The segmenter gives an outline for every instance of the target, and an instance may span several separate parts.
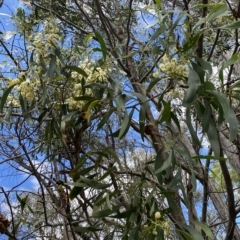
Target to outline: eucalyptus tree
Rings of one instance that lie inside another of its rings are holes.
[[[25,180],[10,189],[2,188],[3,203],[9,211],[1,214],[0,231],[13,239],[28,239],[32,237],[43,239],[214,239],[223,234],[225,239],[240,239],[240,231],[236,223],[239,212],[236,179],[231,173],[232,168],[240,175],[239,159],[238,108],[239,104],[238,51],[239,6],[233,2],[197,1],[99,1],[63,1],[34,1],[25,1],[26,7],[18,8],[13,18],[17,33],[14,37],[12,32],[4,32],[0,41],[2,52],[10,58],[5,67],[9,71],[2,76],[2,96],[0,104],[2,129],[1,136],[1,163],[9,165],[15,172],[24,174]],[[217,174],[208,174],[213,167],[217,166],[225,185],[223,192],[219,191]],[[37,183],[37,189],[28,190],[18,187],[33,176]],[[197,206],[196,188],[201,188],[202,198]],[[211,213],[212,206],[216,212]]]

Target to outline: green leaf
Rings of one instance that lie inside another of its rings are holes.
[[[53,79],[56,68],[56,56],[52,54],[50,55],[51,61],[50,59],[49,67],[47,72],[47,76],[52,80]]]
[[[197,184],[196,178],[195,174],[193,170],[191,170],[191,178],[192,190],[190,191],[195,192],[196,192]]]
[[[204,240],[200,233],[192,227],[185,224],[177,223],[184,228],[190,233],[194,240]]]
[[[193,223],[201,228],[205,233],[211,240],[215,239],[210,229],[209,230],[209,226],[208,228],[204,223],[197,221],[192,220]]]
[[[139,124],[140,132],[142,140],[143,141],[144,141],[145,131],[144,133],[145,127],[146,113],[147,107],[150,105],[146,104],[142,104],[140,108],[139,115]]]
[[[220,157],[220,147],[219,143],[218,134],[216,128],[212,119],[210,119],[209,123],[209,127],[207,133],[208,138],[214,153],[215,157],[218,158]]]
[[[26,205],[28,197],[28,195],[27,195],[23,198],[22,198],[17,194],[16,195],[18,201],[19,201],[21,208],[22,213]]]
[[[207,61],[203,60],[205,59],[199,58],[196,57],[197,60],[201,65],[204,70],[207,70],[209,75],[212,75],[212,68],[211,64]]]
[[[196,240],[192,238],[192,237],[182,230],[178,229],[176,229],[176,232],[182,236],[183,236],[185,240]]]
[[[231,58],[224,63],[223,64],[222,68],[224,69],[230,66],[235,63],[238,59],[238,53],[234,53],[236,54],[233,54]]]
[[[107,50],[105,43],[101,35],[97,32],[95,32],[95,34],[101,47],[101,51],[103,55],[104,60],[106,60]]]
[[[229,129],[230,135],[229,140],[232,142],[236,137],[238,133],[238,121],[235,113],[231,107],[230,106],[229,112],[229,116],[228,120],[229,124]]]
[[[219,27],[221,29],[236,29],[240,28],[240,21],[236,21],[230,24]]]
[[[160,81],[162,81],[162,78],[155,78],[152,80],[151,78],[151,80],[146,91],[146,92],[150,92],[155,85]]]
[[[132,215],[131,214],[136,212],[138,208],[138,206],[134,206],[136,207],[133,207],[128,210],[117,214],[113,216],[110,217],[113,218],[120,218],[118,219],[123,218],[128,218]]]
[[[94,210],[93,209],[92,217],[95,218],[100,218],[107,217],[114,213],[115,211],[116,213],[119,209],[119,206],[115,206],[111,209],[106,209],[98,211]]]
[[[218,101],[218,102],[221,106],[224,113],[224,117],[227,122],[229,123],[230,133],[230,141],[233,141],[235,138],[237,134],[238,130],[238,122],[235,114],[230,105],[228,100],[224,94],[220,93],[221,92],[207,90],[206,92],[207,92],[214,96]]]
[[[0,108],[0,112],[3,112],[3,109],[6,102],[7,98],[11,91],[14,87],[16,84],[13,85],[12,85],[7,89],[5,90],[1,98]]]
[[[132,117],[134,110],[134,108],[133,108],[128,116],[127,110],[126,112],[125,110],[124,117],[121,127],[118,137],[120,139],[122,139],[127,133],[130,127]]]
[[[129,236],[128,240],[134,240],[139,239],[139,225],[137,226],[133,229],[131,230]]]
[[[183,148],[184,149],[178,148],[176,148],[177,152],[181,153],[179,154],[181,155],[188,161],[189,165],[192,169],[193,165],[193,163],[191,155],[188,148],[186,146],[183,142],[180,142],[180,143]]]
[[[11,116],[13,108],[11,104],[7,111],[4,117],[5,118],[3,118],[6,123],[10,123]]]
[[[120,117],[122,113],[122,111],[126,111],[125,106],[126,103],[131,99],[128,95],[124,94],[121,94],[117,99],[113,99],[113,100],[116,105],[118,114],[119,114]]]
[[[95,232],[100,231],[103,229],[96,226],[83,227],[77,226],[79,227],[73,227],[73,230],[76,232],[82,233],[91,232]]]
[[[170,119],[171,117],[171,103],[170,101],[166,103],[164,107],[164,110],[163,110],[161,118],[158,122],[158,124],[160,124]]]
[[[83,190],[83,187],[80,187],[74,186],[69,195],[69,198],[72,200],[76,198]]]
[[[189,87],[184,97],[183,104],[183,105],[187,107],[188,106],[194,101],[196,97],[196,93],[198,88],[200,85],[200,79],[197,73],[190,67],[189,68],[188,85]]]
[[[204,100],[205,109],[204,112],[202,119],[202,130],[203,132],[207,132],[209,125],[209,121],[211,114],[211,110],[209,102],[206,100]]]
[[[207,82],[204,82],[204,89],[207,90],[215,90],[215,87],[213,83],[209,81],[205,81]]]
[[[99,104],[100,100],[94,100],[94,101],[90,103],[86,112],[83,118],[89,122],[90,121],[91,111],[95,106]]]
[[[73,99],[77,101],[91,101],[96,100],[94,97],[90,96],[77,96],[79,97],[73,96]]]
[[[228,10],[228,6],[226,4],[220,5],[220,4],[216,6],[210,11],[210,12],[206,18],[208,22],[210,22],[217,18],[222,16],[226,14]]]
[[[105,240],[113,240],[114,238],[114,231],[108,235],[103,239]]]
[[[161,150],[157,153],[155,161],[155,172],[162,167],[163,163],[163,159],[162,156],[163,152],[163,148],[161,148]],[[156,175],[158,179],[158,181],[161,185],[163,181],[162,177],[162,174],[160,173],[156,174]]]
[[[192,137],[193,142],[198,146],[201,147],[201,144],[198,138],[197,134],[192,125],[190,111],[190,107],[187,107],[186,112],[186,123],[190,132],[190,133]]]
[[[88,76],[85,71],[80,68],[76,66],[66,66],[62,68],[65,69],[69,69],[78,73],[85,77],[89,77]]]
[[[152,48],[152,52],[153,56],[158,55],[163,52],[163,50],[157,46],[155,46]]]
[[[109,169],[108,170],[108,171],[101,176],[98,180],[98,181],[102,181],[103,180],[108,176],[114,171],[116,171],[116,167],[114,166]]]
[[[205,159],[209,160],[214,159],[224,161],[228,160],[226,159],[228,158],[221,157],[215,158],[217,157],[209,155],[205,156],[203,155],[199,155],[197,156],[193,156],[192,159]]]
[[[240,81],[238,81],[234,83],[231,87],[232,88],[240,88]]]
[[[73,116],[74,117],[77,113],[77,111],[75,111],[68,113],[68,114],[63,116],[62,119],[63,122],[67,122],[71,120]]]
[[[172,149],[169,156],[165,162],[164,160],[164,162],[160,168],[155,171],[155,175],[156,174],[160,173],[170,167],[173,162],[174,158],[174,154],[173,149]]]
[[[90,187],[94,189],[105,189],[111,186],[113,184],[111,183],[106,184],[104,183],[99,183],[94,180],[81,176],[80,178],[82,182],[86,184]]]
[[[174,122],[178,128],[179,132],[181,132],[181,127],[178,119],[176,115],[172,112],[171,113],[171,118]]]
[[[223,70],[228,67],[235,63],[238,59],[238,53],[235,53],[229,60],[222,64],[222,66],[219,72],[219,77],[223,85]]]
[[[195,62],[191,61],[191,62],[194,72],[195,70],[200,79],[201,83],[205,83],[204,82],[205,71],[201,68],[203,67],[201,67],[197,64]]]
[[[96,35],[93,33],[89,33],[91,34],[88,34],[84,37],[83,42],[85,43],[90,39],[91,39]]]

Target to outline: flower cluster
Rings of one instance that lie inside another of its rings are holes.
[[[107,69],[106,69],[99,67],[95,66],[95,65],[94,61],[91,61],[85,60],[81,62],[80,61],[79,68],[80,68],[85,71],[85,73],[89,76],[85,79],[86,81],[86,83],[99,82],[103,83],[107,82],[108,77],[108,73]],[[76,79],[76,78],[81,77],[82,77],[81,75],[75,72],[73,72],[72,75],[72,77]]]
[[[81,62],[80,63],[78,67],[82,69],[88,76],[85,80],[88,85],[88,83],[99,82],[103,83],[107,82],[108,77],[108,73],[107,69],[95,66],[95,65],[94,61],[91,61],[85,60]],[[83,107],[86,102],[81,100],[79,101],[74,99],[73,96],[78,97],[82,95],[82,84],[78,83],[77,83],[82,77],[82,75],[76,72],[72,72],[71,76],[73,79],[72,89],[73,87],[72,95],[69,96],[66,101],[70,110],[82,110]],[[92,92],[89,88],[85,88],[85,95],[90,96],[92,96]]]
[[[155,214],[154,218],[155,218],[151,223],[150,225],[145,225],[144,228],[144,232],[146,233],[150,233],[156,236],[158,235],[157,228],[159,228],[163,230],[164,231],[164,235],[165,237],[169,236],[170,232],[170,226],[169,221],[164,219],[164,218],[158,210]]]
[[[162,74],[160,73],[162,72],[166,74],[170,77],[174,78],[178,77],[186,77],[188,76],[187,67],[181,62],[183,62],[180,58],[179,60],[175,58],[170,59],[166,54],[163,58],[163,62],[160,65],[159,69],[155,72],[153,73],[153,77],[157,78],[158,77]]]
[[[85,103],[85,101],[78,101],[73,98],[73,96],[78,97],[82,95],[82,85],[78,83],[79,84],[74,84],[74,85],[72,94],[73,95],[68,98],[67,97],[66,103],[68,104],[69,110],[82,110],[83,107]],[[92,95],[92,91],[88,88],[86,89],[85,90],[85,95],[90,96]]]
[[[36,50],[35,61],[38,66],[37,71],[39,75],[42,73],[41,60],[41,56],[43,57],[49,54],[49,52],[53,51],[56,47],[61,36],[59,27],[47,20],[44,24],[44,31],[38,33],[35,37],[35,38],[32,36],[28,36],[30,37],[28,38],[33,40],[33,44],[29,46],[28,45],[28,50]]]

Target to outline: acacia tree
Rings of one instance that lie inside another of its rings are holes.
[[[12,239],[215,239],[240,239],[240,231],[236,223],[239,213],[237,183],[230,170],[234,168],[236,175],[240,174],[239,160],[238,109],[239,102],[238,49],[239,7],[234,2],[194,1],[99,1],[36,1],[27,2],[29,8],[19,8],[13,17],[18,35],[11,38],[11,32],[4,32],[0,43],[3,51],[9,58],[2,80],[2,96],[0,104],[2,126],[1,137],[1,163],[9,165],[15,172],[24,174],[25,180],[8,190],[2,187],[3,198],[2,203],[6,210],[0,215],[0,232]],[[38,188],[32,191],[19,188],[31,175],[36,179]],[[221,173],[225,188],[219,191],[219,179],[213,171],[209,174],[213,166]],[[201,187],[200,200],[195,193]]]

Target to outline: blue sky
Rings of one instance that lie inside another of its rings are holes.
[[[6,31],[11,31],[15,30],[11,20],[11,15],[15,13],[18,7],[22,7],[24,6],[20,1],[14,0],[5,0],[3,5],[0,9],[0,31],[4,33]],[[0,164],[0,186],[5,188],[6,190],[9,189],[23,181],[27,176],[26,174],[21,174],[21,175],[8,164],[3,163],[5,164]],[[5,71],[5,69],[1,63],[4,61],[11,62],[11,61],[8,57],[4,56],[5,51],[1,52],[0,53],[0,67],[1,71]],[[25,188],[30,188],[34,185],[32,185],[33,179],[29,180],[22,186]],[[3,73],[3,77],[7,75],[7,73]],[[12,39],[9,39],[8,42],[11,43]],[[2,49],[0,45],[0,50]]]

